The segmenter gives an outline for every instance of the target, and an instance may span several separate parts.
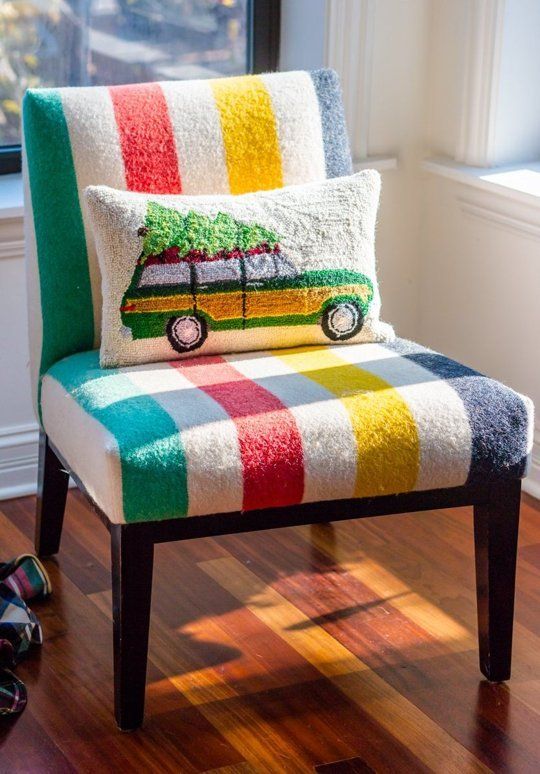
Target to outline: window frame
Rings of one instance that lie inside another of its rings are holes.
[[[281,0],[248,0],[247,7],[251,17],[251,23],[248,29],[248,35],[247,46],[248,50],[247,61],[249,73],[258,73],[277,70],[279,59],[281,9]],[[12,145],[0,146],[0,175],[20,173],[22,166],[21,145]]]
[[[21,144],[17,145],[12,145],[0,146],[0,175],[19,173],[21,170],[22,163],[21,158]]]

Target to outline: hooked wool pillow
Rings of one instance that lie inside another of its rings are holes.
[[[140,194],[95,185],[85,189],[92,220],[102,276],[103,301],[101,367],[130,365],[192,356],[325,343],[383,341],[394,338],[391,327],[379,321],[380,301],[375,268],[374,237],[380,186],[379,173],[370,170],[348,177],[237,196],[227,195],[197,196]]]

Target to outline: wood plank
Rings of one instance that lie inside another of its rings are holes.
[[[397,610],[435,638],[442,640],[458,652],[476,647],[476,638],[471,631],[453,617],[449,615],[440,607],[413,589],[396,574],[372,558],[365,552],[360,552],[357,542],[352,545],[343,541],[336,541],[334,530],[328,525],[315,525],[315,528],[300,527],[295,530],[310,546],[314,546],[333,560],[344,571],[371,589],[377,597],[385,600],[385,604]]]
[[[73,491],[69,491],[60,552],[53,561],[61,563],[63,574],[67,575],[80,589],[84,594],[110,588],[109,554],[105,528],[100,524],[85,503],[84,507]],[[1,506],[4,513],[28,539],[28,544],[34,551],[34,510],[35,498],[30,497],[3,502]],[[105,562],[101,563],[89,549],[92,533],[95,540],[106,547]]]
[[[409,606],[408,617],[437,637],[436,627],[441,625],[446,645],[455,652],[470,650],[476,652],[476,602],[474,588],[474,563],[472,541],[472,525],[466,525],[467,539],[463,552],[455,550],[455,543],[448,545],[432,530],[430,536],[429,514],[414,514],[416,521],[410,516],[404,517],[403,529],[397,532],[391,528],[383,532],[375,519],[363,521],[361,525],[341,524],[334,535],[332,527],[294,528],[307,544],[325,553],[341,568],[362,580],[377,593],[387,597],[391,589],[407,588],[413,597],[389,600],[392,606]],[[540,623],[540,602],[532,595],[537,586],[536,572],[532,577],[529,567],[518,561],[518,588],[516,606],[513,681],[529,678],[531,668],[540,672],[540,636],[528,627],[531,619],[535,622],[534,630]],[[369,569],[375,569],[375,575],[368,580]],[[433,556],[444,557],[444,561],[434,561]],[[456,513],[456,519],[462,520],[462,515]],[[419,604],[408,604],[411,599]],[[397,543],[400,551],[394,550]]]
[[[386,664],[381,670],[372,651],[381,647],[374,639],[366,651],[365,629],[370,627],[370,611],[361,610],[361,618],[343,620],[338,627],[332,620],[320,619],[325,628],[351,650],[374,666],[381,676],[433,718],[444,721],[443,725],[464,745],[471,744],[471,714],[478,705],[478,698],[485,693],[482,683],[477,687],[478,665],[476,638],[471,638],[469,649],[454,641],[439,640],[439,654],[434,653],[425,636],[412,640],[395,641],[395,650],[386,655]],[[493,686],[491,702],[482,702],[482,723],[478,726],[472,742],[487,765],[495,766],[508,756],[523,770],[535,770],[532,764],[538,755],[538,744],[535,729],[538,725],[537,714],[529,699],[521,690],[521,680],[512,680],[509,688],[505,685]],[[270,555],[282,556],[282,576],[274,586],[301,608],[312,620],[325,610],[324,604],[326,598],[332,611],[348,605],[355,595],[355,587],[349,580],[349,573],[340,574],[335,593],[329,595],[323,584],[318,587],[311,581],[309,594],[302,593],[302,582],[297,577],[292,581],[287,570],[288,553],[284,553],[278,542],[280,533],[275,532],[276,545],[268,546]],[[369,520],[357,525],[358,535],[350,528],[346,538],[341,538],[340,531],[346,525],[340,525],[335,536],[327,527],[329,563],[322,562],[317,549],[308,540],[306,531],[299,533],[305,536],[313,572],[317,570],[320,578],[332,577],[329,570],[362,567],[372,548],[366,528]],[[249,547],[244,540],[235,553],[243,560],[248,559],[259,576],[268,582],[273,579],[273,572],[259,548],[251,541]],[[512,739],[505,737],[509,718],[498,710],[506,704],[509,689],[513,698],[513,716],[518,720]],[[385,566],[403,568],[403,554],[389,545],[385,547]],[[470,596],[471,617],[475,620],[474,593],[455,582],[447,594]],[[413,587],[422,577],[424,565],[416,559],[410,582]],[[294,567],[299,567],[298,551],[295,538],[288,534],[287,545],[295,556]],[[386,594],[382,598],[390,616],[395,617]],[[345,555],[350,556],[355,551],[357,564],[345,561]],[[228,546],[230,551],[242,538],[229,539]],[[537,644],[528,662],[537,660],[539,648]],[[449,597],[441,597],[437,604],[443,609]],[[336,547],[343,544],[342,556]],[[326,530],[314,529],[315,535]],[[430,586],[423,590],[429,596]]]
[[[488,771],[486,767],[442,729],[396,691],[320,627],[300,628],[294,625],[309,619],[304,614],[235,559],[231,557],[202,562],[199,566],[232,594],[267,625],[297,650],[321,672],[384,728],[390,732],[420,760],[435,771],[444,759],[447,771]]]
[[[27,710],[19,717],[0,717],[0,771],[5,773],[50,771],[56,774],[74,774],[77,770],[69,761],[49,735],[48,729],[41,726],[31,712]],[[31,701],[35,698],[30,694]],[[43,768],[46,761],[47,769]]]
[[[494,766],[500,750],[511,751],[522,767],[532,764],[538,751],[534,729],[538,726],[537,707],[531,701],[531,693],[522,675],[530,675],[531,664],[521,667],[522,659],[516,658],[517,665],[514,671],[521,673],[521,679],[513,679],[508,686],[491,686],[481,684],[477,694],[473,677],[477,674],[477,648],[476,633],[470,633],[454,616],[450,616],[443,610],[448,597],[440,596],[435,604],[426,598],[444,584],[440,578],[422,583],[423,572],[416,572],[410,586],[390,570],[391,566],[402,566],[403,555],[397,561],[388,545],[383,554],[384,566],[370,557],[373,547],[364,531],[360,540],[333,534],[332,528],[322,526],[312,529],[298,527],[297,531],[311,548],[315,546],[335,562],[341,570],[367,584],[391,607],[396,607],[438,639],[447,651],[463,654],[465,672],[444,658],[430,663],[427,670],[415,658],[415,667],[423,670],[424,690],[424,711],[433,712],[434,699],[438,696],[441,706],[436,710],[439,718],[445,706],[452,708],[447,724],[456,738],[466,740],[468,722],[465,707],[474,706],[478,698],[491,691],[491,701],[481,701],[485,730],[477,736],[476,743],[484,735],[487,759]],[[504,706],[508,701],[509,690],[513,698],[513,717],[518,720],[513,740],[507,739],[503,746],[489,741],[489,736],[496,729],[497,740],[506,732],[508,717],[492,709]],[[534,643],[531,634],[518,625],[516,629],[518,644],[525,635],[537,661],[540,642]],[[455,580],[451,590],[469,597],[474,616],[474,594],[471,589],[461,588]],[[461,639],[456,636],[456,624],[464,635]],[[414,590],[414,585],[425,593],[425,597]],[[410,698],[420,701],[417,691]],[[476,620],[469,628],[475,629]],[[470,695],[470,705],[465,698]],[[456,725],[461,714],[461,723]],[[440,662],[440,675],[437,668]],[[402,685],[400,690],[407,691]]]
[[[361,757],[356,757],[350,759],[323,764],[315,767],[315,771],[318,774],[369,774],[374,771]]]
[[[157,595],[151,638],[151,657],[163,671],[171,675],[170,680],[240,752],[254,766],[269,766],[272,771],[283,771],[284,761],[298,760],[304,770],[322,760],[347,756],[357,751],[359,744],[367,757],[381,771],[399,761],[404,770],[414,770],[420,766],[414,755],[327,682],[320,680],[320,673],[247,610],[199,569],[186,564],[181,546],[178,561],[169,567],[167,588]],[[169,624],[177,624],[186,614],[182,611],[167,622],[176,598],[166,601],[167,591],[185,582],[181,571],[190,573],[193,584],[203,599],[210,597],[212,615],[172,631]],[[217,667],[206,664],[205,654],[198,652],[198,642],[179,637],[187,631],[201,631],[206,642],[212,642],[214,648],[240,646],[238,657]],[[91,598],[108,613],[110,607],[104,593]],[[274,741],[265,754],[268,737]],[[310,683],[302,683],[300,679],[310,679]]]
[[[175,690],[173,703],[170,694],[164,709],[151,695],[145,727],[132,735],[121,734],[116,727],[112,712],[112,647],[110,622],[70,579],[62,574],[55,562],[47,561],[53,585],[53,596],[45,603],[54,609],[57,618],[65,624],[62,633],[50,637],[45,617],[42,622],[45,630],[45,644],[17,667],[17,673],[27,685],[30,699],[28,707],[20,718],[33,717],[75,770],[82,772],[136,770],[154,772],[200,771],[221,765],[242,762],[242,756],[223,738],[197,709],[193,707]],[[0,543],[10,556],[30,549],[29,541],[0,514]],[[152,663],[149,670],[149,680],[162,683],[166,676]],[[45,745],[43,745],[43,765],[47,762]]]
[[[48,563],[55,591],[50,600],[32,605],[44,623],[46,642],[16,669],[29,689],[29,708],[18,718],[2,722],[0,732],[0,770],[19,771],[212,771],[225,774],[248,774],[255,771],[473,771],[485,766],[495,771],[539,771],[540,653],[539,581],[540,508],[525,496],[520,537],[514,677],[508,685],[490,685],[478,680],[471,513],[467,508],[341,523],[335,527],[300,528],[158,546],[147,694],[147,723],[135,734],[119,734],[112,719],[109,536],[79,493],[70,491],[62,552]],[[34,497],[1,503],[0,530],[3,559],[31,548]],[[226,586],[230,560],[240,565],[243,590],[235,594]],[[217,561],[219,580],[207,570]],[[267,586],[279,598],[265,597]]]

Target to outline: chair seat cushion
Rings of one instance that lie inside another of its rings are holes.
[[[147,521],[293,505],[297,503],[391,494],[459,486],[499,478],[523,478],[532,442],[532,401],[467,367],[411,342],[399,340],[386,344],[331,345],[198,358],[117,369],[100,369],[98,351],[75,354],[55,364],[44,377],[42,389],[43,424],[50,439],[99,507],[115,522]]]

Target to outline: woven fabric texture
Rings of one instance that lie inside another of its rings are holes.
[[[162,194],[237,194],[351,174],[352,169],[337,76],[330,71],[311,73],[300,71],[202,81],[168,82],[122,86],[28,90],[23,103],[24,152],[31,365],[37,407],[40,376],[59,358],[100,345],[101,281],[92,231],[81,191],[88,185],[107,185],[115,188]]]
[[[456,486],[503,477],[524,477],[532,441],[532,401],[454,361],[410,342],[398,340],[384,344],[329,345],[220,356],[210,356],[116,369],[100,369],[98,351],[76,354],[57,363],[43,379],[43,419],[46,432],[95,500],[113,522],[138,522],[345,498],[375,496]]]
[[[88,187],[86,195],[94,230],[103,283],[101,366],[118,366],[212,354],[334,342],[347,343],[388,340],[394,337],[391,327],[379,321],[380,301],[375,268],[374,236],[380,184],[376,171],[365,171],[353,176],[251,194],[207,197],[151,196],[101,187]]]
[[[7,667],[12,667],[23,658],[34,644],[41,644],[43,639],[41,626],[36,616],[27,606],[26,600],[44,598],[51,593],[51,583],[46,569],[36,556],[29,554],[23,554],[7,562],[0,564],[0,716],[20,713],[26,705],[27,695],[25,686]]]

